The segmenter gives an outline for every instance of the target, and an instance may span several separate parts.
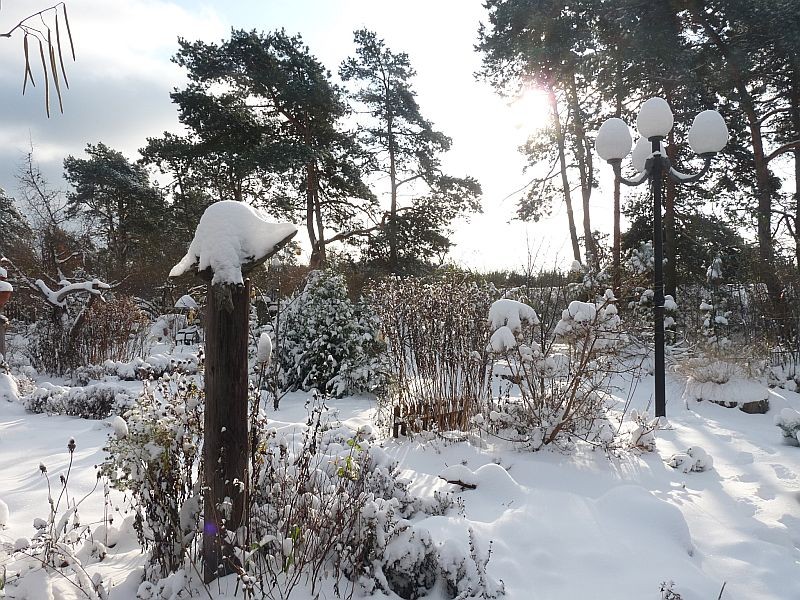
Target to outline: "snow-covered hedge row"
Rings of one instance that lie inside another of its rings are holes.
[[[126,389],[118,385],[106,383],[100,383],[83,387],[69,387],[56,385],[49,383],[44,383],[30,394],[22,398],[23,404],[27,410],[36,413],[59,414],[75,416],[90,419],[103,419],[113,415],[119,415],[130,407],[133,400]]]

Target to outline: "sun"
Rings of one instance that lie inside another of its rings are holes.
[[[529,88],[523,92],[508,104],[512,114],[512,122],[514,127],[528,134],[532,133],[547,126],[551,116],[550,100],[546,91],[538,88]]]

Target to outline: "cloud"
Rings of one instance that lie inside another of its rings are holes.
[[[56,98],[51,94],[51,119],[46,118],[41,66],[32,61],[37,87],[29,88],[24,98],[21,94],[23,66],[22,39],[18,32],[9,40],[0,41],[0,186],[13,194],[16,188],[15,175],[21,159],[32,143],[43,172],[54,185],[61,185],[61,164],[65,156],[82,154],[86,144],[101,141],[134,159],[148,136],[158,136],[165,130],[178,130],[177,112],[169,97],[170,91],[185,82],[183,71],[168,60],[177,50],[178,35],[193,39],[218,40],[227,34],[228,27],[216,13],[207,9],[190,11],[173,2],[153,0],[129,0],[124,2],[101,0],[68,0],[67,6],[76,52],[76,62],[64,60],[71,89],[63,91],[64,113],[59,115]],[[5,30],[35,9],[33,3],[2,3],[0,29]],[[66,60],[68,51],[63,21],[60,17],[62,44]],[[54,27],[54,17],[48,14],[44,22]]]

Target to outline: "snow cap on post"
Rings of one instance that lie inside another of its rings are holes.
[[[637,128],[640,134],[645,138],[650,138],[655,136],[666,137],[672,128],[674,121],[673,114],[669,105],[664,99],[657,97],[653,97],[644,102],[637,117]]]
[[[698,114],[695,118],[688,134],[689,145],[697,155],[714,154],[722,150],[727,143],[729,135],[727,127],[723,118],[720,113],[714,110],[705,110]]]
[[[209,206],[202,215],[193,239],[185,256],[170,272],[169,277],[178,277],[193,268],[199,274],[209,269],[213,274],[211,284],[243,284],[243,271],[248,271],[268,258],[292,239],[297,232],[297,227],[288,223],[269,223],[260,211],[246,204],[236,201],[221,201]]]
[[[602,159],[608,161],[624,159],[630,153],[632,145],[632,138],[627,124],[621,119],[615,117],[607,120],[603,123],[598,131],[597,137],[595,143],[595,147],[598,154]]]

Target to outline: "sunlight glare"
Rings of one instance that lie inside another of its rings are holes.
[[[550,107],[547,93],[542,89],[532,88],[525,91],[518,97],[509,104],[512,114],[513,123],[515,128],[524,131],[527,135],[545,127],[548,123],[550,116]]]

